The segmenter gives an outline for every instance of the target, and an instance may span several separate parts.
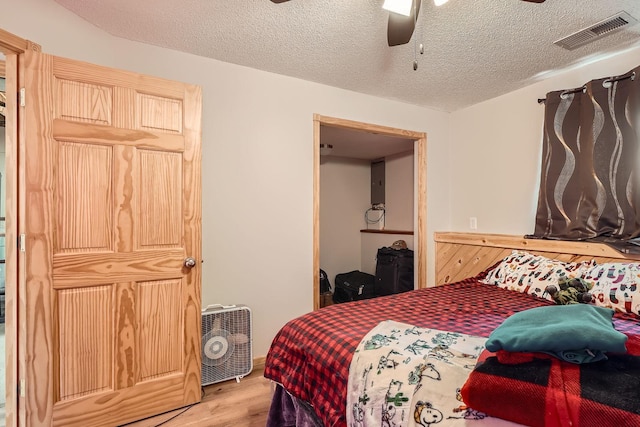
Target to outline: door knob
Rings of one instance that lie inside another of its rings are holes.
[[[184,265],[185,267],[190,269],[194,267],[196,265],[196,261],[195,259],[191,257],[187,257],[184,261]]]

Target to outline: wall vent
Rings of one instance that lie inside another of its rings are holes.
[[[593,25],[554,42],[557,45],[566,49],[571,50],[617,31],[625,27],[636,24],[638,21],[626,12],[622,11],[617,14],[599,22]]]

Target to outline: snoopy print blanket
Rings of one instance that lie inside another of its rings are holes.
[[[352,427],[380,426],[385,427],[432,427],[478,425],[503,426],[515,424],[488,416],[465,406],[461,399],[460,390],[475,365],[487,338],[440,330],[423,328],[388,320],[380,323],[363,338],[356,350],[349,369],[347,404],[347,426]]]

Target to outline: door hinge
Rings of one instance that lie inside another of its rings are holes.
[[[25,397],[26,395],[26,383],[25,379],[20,379],[18,386],[18,395],[21,397]]]
[[[21,88],[20,91],[19,95],[20,101],[20,105],[21,107],[25,107],[26,105],[26,92],[25,88]]]
[[[25,252],[26,250],[26,236],[24,233],[19,235],[18,243],[19,251],[21,252]]]

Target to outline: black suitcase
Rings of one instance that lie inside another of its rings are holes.
[[[375,288],[374,289],[375,294],[382,296],[409,291],[414,289],[414,266],[413,251],[409,249],[394,249],[390,247],[378,248],[376,260]]]
[[[356,270],[353,271],[336,275],[334,282],[334,286],[333,303],[340,303],[365,299],[375,297],[374,288],[375,276],[370,274]]]

